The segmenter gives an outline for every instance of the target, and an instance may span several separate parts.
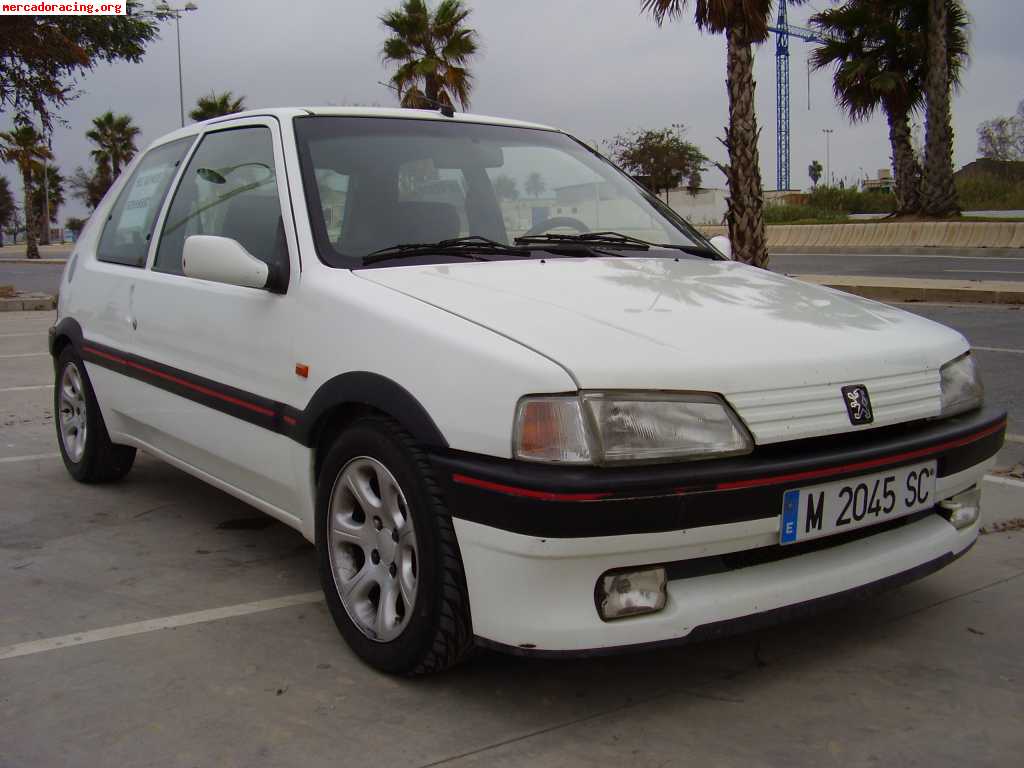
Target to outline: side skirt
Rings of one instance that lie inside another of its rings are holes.
[[[148,443],[128,434],[119,434],[116,439],[119,443],[131,445],[235,497],[302,533],[312,543],[303,527],[301,518],[269,503],[191,464],[155,447]]]

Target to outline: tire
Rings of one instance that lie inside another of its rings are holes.
[[[60,451],[66,468],[75,480],[85,483],[100,483],[120,480],[130,471],[135,459],[136,451],[135,447],[113,444],[110,439],[90,381],[81,360],[68,345],[59,354],[55,368],[54,403],[54,419]]]
[[[469,600],[462,563],[452,523],[426,457],[413,440],[397,423],[383,416],[363,416],[340,434],[325,458],[318,480],[316,536],[320,577],[328,606],[338,629],[354,652],[366,662],[382,672],[417,675],[444,670],[465,659],[473,645]]]

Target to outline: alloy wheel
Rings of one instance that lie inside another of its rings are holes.
[[[63,369],[59,386],[59,411],[58,415],[61,439],[68,458],[76,464],[81,461],[85,451],[87,435],[87,404],[81,372],[75,363],[68,363]]]
[[[390,471],[379,460],[362,456],[350,460],[339,474],[332,491],[329,510],[329,539],[331,567],[339,597],[351,620],[367,638],[380,642],[387,642],[399,637],[409,622],[414,608],[418,584],[418,552],[416,534],[403,491]]]

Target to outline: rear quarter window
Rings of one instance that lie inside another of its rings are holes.
[[[188,137],[153,148],[143,157],[117,199],[105,223],[97,251],[97,258],[101,261],[136,267],[144,267],[157,217],[177,169],[195,138]]]

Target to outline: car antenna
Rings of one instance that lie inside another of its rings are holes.
[[[453,105],[446,103],[421,95],[422,99],[438,109],[441,114],[446,117],[451,118],[455,116],[455,110]],[[395,91],[400,94],[398,87],[393,84],[378,81],[378,84]]]

